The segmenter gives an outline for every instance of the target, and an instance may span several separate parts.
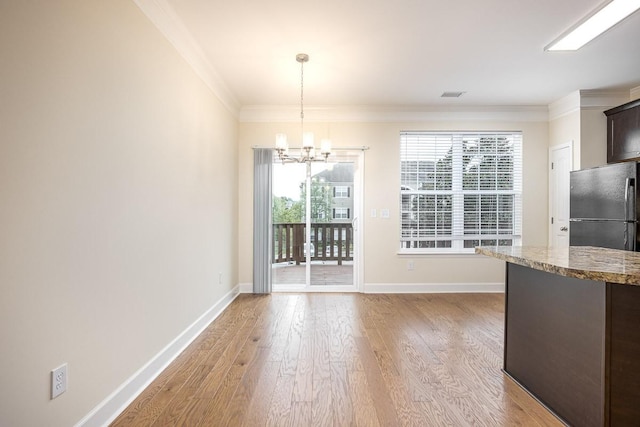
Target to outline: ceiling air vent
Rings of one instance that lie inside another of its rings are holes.
[[[443,92],[441,96],[441,97],[446,98],[457,98],[463,95],[466,92],[460,91],[449,91],[447,92]]]

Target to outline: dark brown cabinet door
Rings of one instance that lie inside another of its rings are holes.
[[[609,376],[608,380],[610,393],[610,426],[640,426],[640,330],[638,326],[640,322],[640,287],[614,284],[610,284],[610,303]]]
[[[640,160],[640,100],[637,100],[604,112],[607,116],[607,161],[610,163],[631,160]]]

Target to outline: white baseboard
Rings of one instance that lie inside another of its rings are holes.
[[[80,421],[75,426],[80,427],[107,426],[173,361],[213,320],[215,320],[223,311],[239,294],[239,287],[237,286],[224,296],[146,364],[142,367]]]
[[[505,288],[504,283],[365,283],[364,288],[364,293],[387,293],[391,294],[398,293],[503,293]],[[239,283],[240,293],[253,293],[252,283]],[[297,287],[289,287],[281,286],[280,292],[303,292],[304,289]],[[331,289],[330,292],[339,292],[342,290]]]
[[[365,283],[364,288],[364,293],[387,293],[391,294],[406,293],[503,293],[505,288],[504,283]]]

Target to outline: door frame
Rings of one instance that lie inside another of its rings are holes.
[[[364,163],[365,151],[361,150],[357,154],[353,154],[356,159],[357,164],[356,173],[354,173],[354,218],[352,222],[353,226],[354,252],[354,268],[353,272],[354,276],[354,284],[357,292],[364,293],[364,240],[363,236],[364,222]]]
[[[364,251],[362,227],[363,226],[362,215],[364,207],[364,148],[352,149],[340,149],[338,148],[334,150],[340,152],[329,162],[350,161],[354,163],[355,169],[353,179],[353,194],[354,200],[352,225],[353,223],[353,241],[354,245],[353,262],[353,285],[325,286],[315,286],[310,283],[310,273],[312,267],[309,262],[305,262],[305,274],[306,280],[304,285],[284,285],[272,284],[272,292],[364,292],[364,281],[363,283],[364,271],[363,263],[364,257],[363,251]],[[305,173],[307,188],[309,188],[309,168]],[[307,192],[307,198],[311,197],[309,189]],[[309,236],[307,235],[305,240],[308,241]],[[306,227],[308,233],[310,227]],[[309,208],[306,212],[310,212]]]

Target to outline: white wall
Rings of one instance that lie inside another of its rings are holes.
[[[581,155],[580,132],[580,111],[576,109],[570,113],[553,118],[549,121],[549,145],[550,147],[571,142],[573,147],[573,169],[581,169]]]
[[[315,132],[318,139],[329,133],[335,146],[370,146],[365,155],[364,199],[364,280],[367,285],[432,284],[446,283],[453,284],[502,283],[504,279],[504,263],[485,257],[472,255],[456,256],[431,255],[408,258],[397,254],[399,247],[399,189],[400,185],[399,134],[401,130],[523,130],[524,149],[523,228],[523,245],[547,245],[547,220],[548,190],[547,165],[549,132],[547,121],[512,121],[496,119],[481,121],[433,119],[420,122],[331,122],[307,123],[306,128]],[[240,123],[239,166],[240,203],[239,207],[240,223],[252,224],[252,145],[269,146],[273,144],[275,132],[284,132],[295,136],[299,131],[299,124],[260,122],[255,121]],[[248,227],[239,231],[239,279],[241,283],[252,283],[252,230]],[[391,214],[390,219],[372,218],[366,214],[373,209],[388,208]],[[414,260],[415,270],[407,271],[408,259]]]
[[[76,423],[233,288],[237,281],[237,122],[130,0],[39,1],[24,0],[0,2],[0,261],[0,361],[2,368],[0,394],[0,426],[69,426]],[[69,391],[54,400],[49,400],[50,370],[65,362],[69,365]]]
[[[603,111],[614,106],[609,106],[600,108],[585,108],[580,111],[581,168],[587,168],[605,165],[607,162],[607,126],[606,117]]]

